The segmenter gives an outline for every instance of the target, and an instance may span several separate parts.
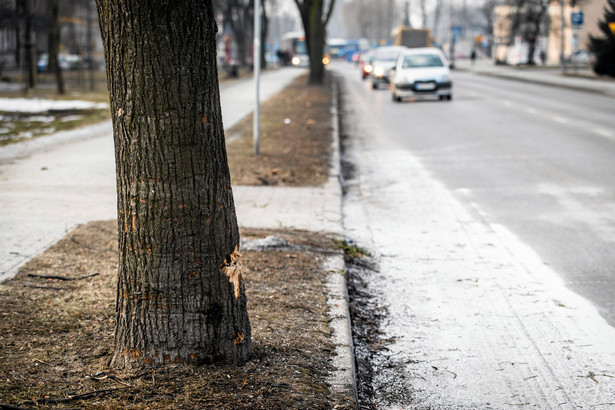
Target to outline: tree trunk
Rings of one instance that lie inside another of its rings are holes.
[[[311,5],[309,12],[309,35],[306,31],[306,35],[308,39],[310,64],[309,84],[322,84],[324,81],[324,65],[322,61],[324,54],[325,30],[322,18],[323,10],[323,4],[324,0],[314,0]]]
[[[240,363],[248,359],[252,351],[251,334],[241,273],[241,256],[238,250],[239,237],[226,154],[217,78],[215,37],[217,28],[211,1],[187,0],[96,0],[105,51],[114,132],[118,197],[119,265],[117,296],[115,342],[112,366],[128,368],[144,364],[162,364],[172,362],[206,363],[217,361]]]
[[[36,88],[37,72],[36,47],[32,23],[33,15],[30,6],[29,0],[22,0],[23,13],[24,19],[24,35],[25,57],[25,70],[27,74],[27,82],[26,84],[28,88]]]
[[[64,94],[65,92],[63,77],[59,63],[59,42],[58,7],[58,0],[49,0],[49,21],[48,44],[48,69],[54,73],[58,94]]]
[[[530,65],[535,65],[534,57],[536,49],[536,39],[535,37],[531,37],[527,39],[528,45],[528,49],[527,64]]]

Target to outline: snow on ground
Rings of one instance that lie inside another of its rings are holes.
[[[69,110],[90,109],[94,108],[99,109],[109,108],[107,103],[100,103],[78,100],[56,100],[37,98],[0,98],[0,111],[27,113],[39,113],[51,110]]]
[[[609,326],[591,303],[566,288],[557,273],[543,263],[538,255],[503,226],[490,224],[475,204],[462,202],[430,175],[410,152],[397,149],[374,148],[366,152],[360,152],[355,160],[361,169],[360,187],[348,194],[344,210],[346,226],[363,227],[347,233],[361,245],[365,245],[377,255],[380,273],[370,280],[369,286],[380,304],[388,307],[389,315],[383,327],[384,339],[393,341],[376,361],[374,384],[377,399],[386,408],[441,409],[494,409],[517,408],[563,409],[584,408],[615,408],[615,329]],[[458,194],[469,195],[469,189]]]

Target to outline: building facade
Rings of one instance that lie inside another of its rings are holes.
[[[548,5],[547,16],[544,21],[543,28],[540,36],[537,40],[536,56],[535,62],[554,65],[560,63],[563,54],[564,59],[569,60],[575,51],[588,50],[589,35],[599,35],[598,23],[603,17],[603,12],[608,0],[577,0],[573,6],[571,0],[551,0]],[[527,60],[528,45],[524,38],[512,32],[512,17],[515,12],[514,6],[510,4],[495,7],[494,46],[494,58],[496,63],[509,64],[524,64]],[[582,26],[572,27],[572,13],[583,12],[584,22]]]

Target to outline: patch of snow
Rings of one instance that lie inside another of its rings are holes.
[[[51,122],[55,120],[55,116],[30,116],[28,117],[22,118],[21,120],[25,122],[41,122],[46,123]]]
[[[100,109],[108,108],[108,103],[100,103],[78,100],[56,100],[37,98],[0,98],[0,111],[12,112],[35,113],[45,112],[51,110],[74,110],[95,108]]]
[[[61,117],[61,122],[77,121],[85,117],[82,115],[69,115],[71,116],[66,116],[62,118]]]
[[[265,238],[249,240],[245,239],[241,239],[241,245],[240,247],[242,251],[250,251],[281,248],[288,248],[293,246],[281,237],[270,235]]]

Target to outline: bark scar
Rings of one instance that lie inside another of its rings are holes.
[[[242,262],[242,256],[239,250],[237,244],[232,254],[227,257],[223,263],[221,269],[228,278],[229,282],[233,284],[234,288],[234,294],[236,299],[240,299],[240,295],[242,280],[241,270]]]

